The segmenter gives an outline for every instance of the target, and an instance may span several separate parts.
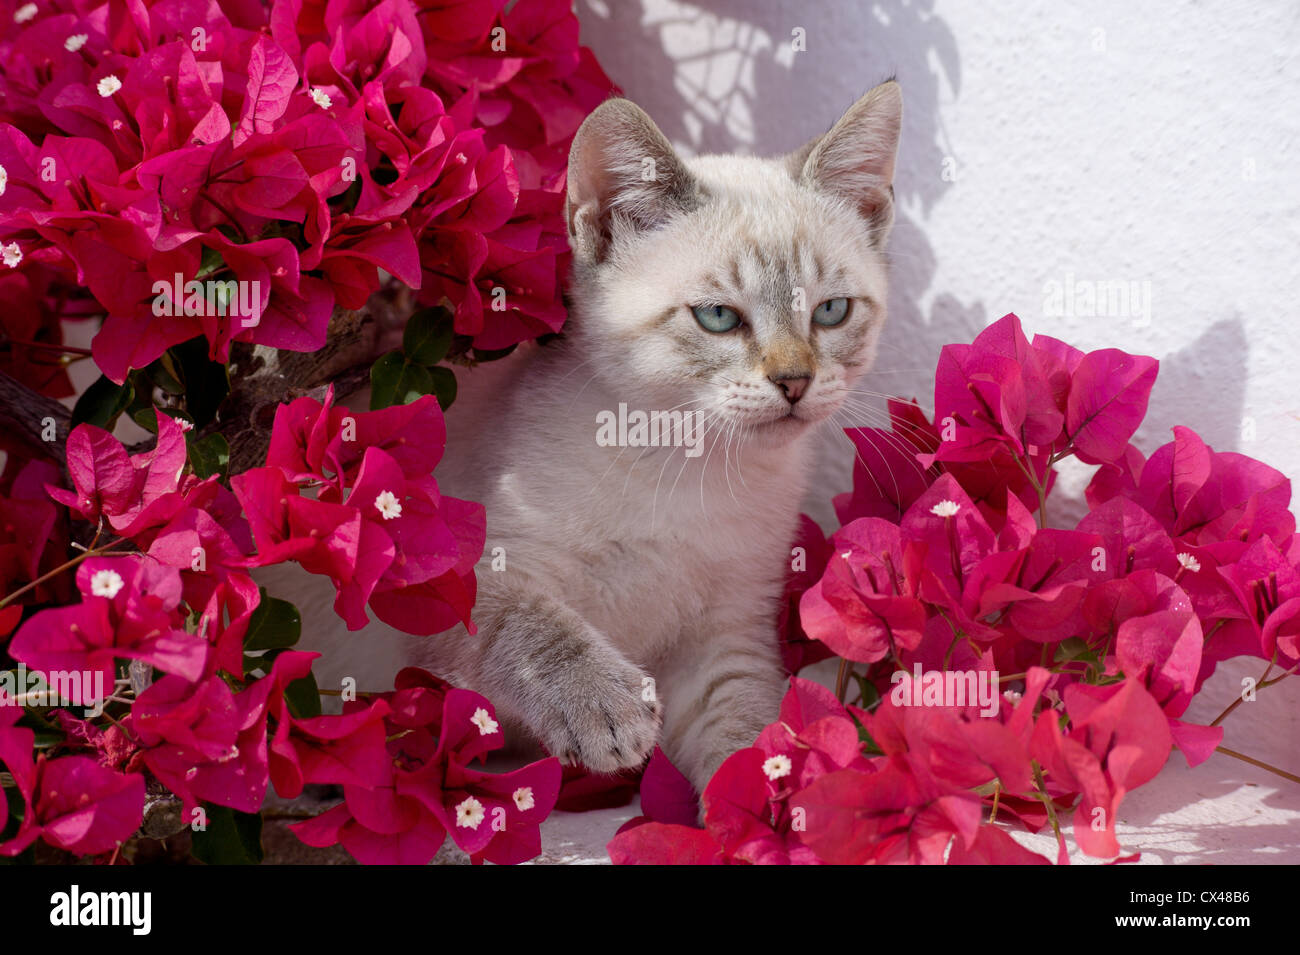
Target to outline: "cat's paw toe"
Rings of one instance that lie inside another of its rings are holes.
[[[642,765],[650,755],[658,738],[662,721],[662,706],[655,698],[644,699],[640,670],[636,670],[635,679],[611,680],[602,692],[571,695],[562,705],[562,726],[557,728],[559,737],[547,748],[560,755],[563,763],[579,763],[594,772],[609,773]]]

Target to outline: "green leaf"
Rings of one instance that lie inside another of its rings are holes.
[[[197,337],[170,348],[173,364],[185,387],[185,408],[199,428],[204,427],[214,420],[217,409],[230,390],[226,365],[209,359],[209,346],[205,338]]]
[[[180,374],[171,355],[166,352],[145,368],[146,374],[154,385],[169,395],[178,396],[184,395],[186,389],[180,379]]]
[[[864,675],[853,673],[854,678],[858,685],[861,696],[861,707],[866,710],[871,711],[881,702],[880,694],[874,685]]]
[[[1054,656],[1054,662],[1065,662],[1076,660],[1096,661],[1096,655],[1082,638],[1072,637],[1060,642]]]
[[[249,622],[244,642],[244,648],[249,651],[279,649],[293,646],[301,636],[301,618],[298,609],[291,603],[278,598],[268,597],[264,588],[259,588],[261,599]]]
[[[407,404],[426,394],[434,393],[434,380],[429,369],[421,365],[413,364],[406,360],[400,351],[393,351],[383,356],[372,366],[371,375],[372,391],[370,409],[377,410],[394,405]]]
[[[122,385],[118,385],[102,374],[97,380],[90,385],[77,401],[71,416],[70,429],[82,423],[87,423],[110,431],[113,425],[120,414],[127,409],[136,395],[129,379]]]
[[[454,373],[448,368],[439,366],[429,370],[432,377],[432,392],[436,397],[442,410],[446,411],[454,401],[458,392],[458,385]]]
[[[206,830],[193,831],[191,852],[196,859],[209,865],[252,865],[261,863],[264,856],[261,838],[263,821],[260,814],[248,814],[227,807],[205,804],[207,819]]]
[[[156,435],[158,431],[156,411],[179,421],[184,421],[193,427],[193,422],[189,415],[172,409],[160,408],[150,405],[145,405],[144,407],[134,408],[131,412],[131,418],[142,428],[152,434]]]
[[[195,277],[196,281],[204,279],[225,267],[225,263],[220,253],[209,247],[202,247],[200,265]]]
[[[321,716],[321,704],[319,690],[314,674],[309,672],[306,676],[291,682],[285,687],[284,696],[293,716],[300,719]]]
[[[440,306],[418,310],[411,316],[404,331],[402,351],[408,360],[416,364],[427,366],[435,365],[446,356],[452,342],[453,330],[453,314],[449,309]]]
[[[202,479],[215,475],[226,476],[228,470],[230,454],[229,444],[223,435],[215,432],[190,444],[188,451],[189,461],[196,476]]]

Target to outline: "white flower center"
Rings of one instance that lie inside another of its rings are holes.
[[[38,7],[35,3],[29,2],[18,8],[13,15],[14,22],[19,23],[26,23],[35,17],[38,11]]]
[[[0,196],[2,196],[7,186],[7,181],[8,177],[7,170],[0,164]]]
[[[789,775],[792,770],[792,762],[788,756],[782,755],[777,755],[769,758],[762,764],[762,769],[767,778],[774,781]]]
[[[317,88],[310,89],[310,95],[314,102],[322,109],[329,109],[332,105],[332,99],[324,90]]]
[[[490,735],[498,731],[498,723],[491,716],[485,708],[479,707],[475,712],[471,720],[478,728],[481,735]]]
[[[485,817],[484,806],[475,798],[470,796],[456,806],[457,825],[466,828],[477,829]]]
[[[88,34],[75,34],[68,37],[65,41],[64,46],[67,51],[71,52],[75,52],[81,49],[88,40]]]
[[[1201,565],[1198,559],[1190,553],[1182,552],[1177,555],[1177,560],[1182,567],[1195,573],[1201,571]]]
[[[110,97],[122,88],[122,83],[116,76],[111,74],[100,79],[97,84],[97,91],[100,96],[105,98]]]
[[[937,516],[945,518],[955,516],[959,510],[959,506],[956,502],[949,500],[942,500],[931,508],[931,513]]]
[[[532,787],[522,787],[514,791],[513,798],[516,805],[521,811],[528,811],[535,807],[535,802]]]
[[[376,497],[374,504],[385,521],[400,517],[402,513],[402,506],[393,492],[385,490]]]
[[[23,258],[22,252],[19,246],[15,241],[0,248],[0,255],[5,265],[11,268],[15,268],[19,265]]]
[[[117,572],[107,569],[102,569],[91,576],[91,589],[92,595],[113,599],[124,585],[123,579]]]

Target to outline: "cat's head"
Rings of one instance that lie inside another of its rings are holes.
[[[596,372],[619,398],[644,411],[679,409],[711,417],[712,426],[761,445],[781,444],[833,413],[872,362],[884,320],[887,282],[883,247],[894,217],[892,181],[901,124],[901,90],[892,80],[870,90],[826,133],[790,155],[775,159],[728,156],[679,157],[650,117],[627,99],[607,100],[588,117],[574,139],[569,159],[566,216],[574,263],[572,335],[580,338]]]

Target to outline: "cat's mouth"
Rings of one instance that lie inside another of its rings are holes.
[[[776,435],[788,432],[792,433],[806,428],[818,420],[799,413],[796,405],[780,416],[773,416],[754,423],[758,429],[772,435]]]

